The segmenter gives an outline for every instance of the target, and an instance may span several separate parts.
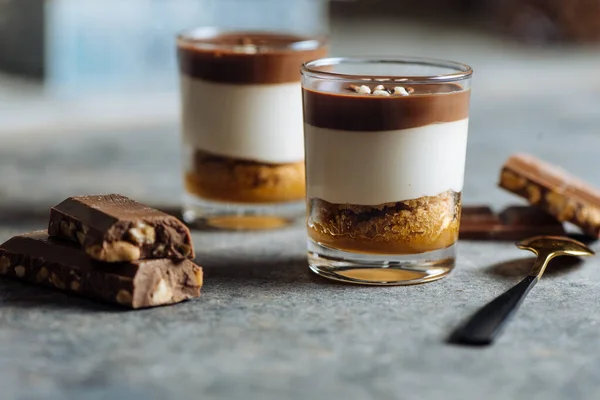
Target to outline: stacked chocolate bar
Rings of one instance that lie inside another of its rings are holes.
[[[203,280],[202,269],[193,262],[194,252],[190,233],[186,226],[176,218],[120,195],[71,197],[51,209],[48,229],[15,236],[0,246],[0,275],[62,290],[135,309],[176,303],[199,295]]]
[[[571,222],[589,236],[597,239],[600,235],[600,190],[559,168],[527,154],[517,154],[510,157],[502,167],[499,186],[504,189],[527,200],[531,206],[510,207],[497,216],[487,207],[464,207],[461,220],[460,237],[466,239],[517,240],[538,235],[566,235],[563,222]]]

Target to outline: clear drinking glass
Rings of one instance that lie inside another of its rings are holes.
[[[415,58],[327,58],[304,63],[302,70],[307,190],[308,259],[310,267],[315,273],[331,279],[362,284],[413,284],[435,280],[447,275],[454,267],[456,242],[458,237],[467,142],[471,76],[473,71],[469,66],[454,62]]]
[[[327,55],[327,3],[323,0],[214,0],[205,2],[205,26],[183,32],[177,37],[178,57],[181,83],[184,193],[183,208],[185,221],[194,225],[230,229],[260,229],[278,227],[302,218],[305,213],[305,180],[301,89],[299,67],[305,62]]]

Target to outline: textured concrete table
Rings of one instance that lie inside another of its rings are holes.
[[[170,307],[129,312],[47,290],[0,279],[0,398],[5,399],[379,399],[600,399],[600,257],[580,263],[554,263],[499,341],[491,348],[458,348],[443,343],[449,332],[473,311],[518,281],[529,267],[532,257],[511,244],[460,242],[457,269],[449,278],[422,286],[379,288],[338,285],[313,276],[306,267],[303,228],[291,228],[280,231],[250,234],[194,232],[199,261],[205,268],[206,282],[201,299]],[[598,163],[600,83],[597,77],[598,56],[580,56],[581,62],[560,61],[578,75],[563,82],[558,55],[545,55],[552,63],[525,53],[498,66],[474,52],[451,57],[461,59],[471,54],[481,72],[474,85],[470,143],[464,196],[467,203],[487,203],[497,207],[519,201],[494,187],[500,163],[514,150],[529,151],[556,162],[600,186]],[[16,233],[44,227],[48,207],[72,194],[119,192],[161,207],[176,208],[179,194],[177,128],[170,125],[162,129],[126,132],[4,137],[0,149],[0,241]],[[434,37],[423,36],[424,47],[435,52]],[[403,52],[388,40],[391,52]],[[342,42],[340,52],[352,52]]]

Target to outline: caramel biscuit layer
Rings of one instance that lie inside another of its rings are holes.
[[[305,195],[305,177],[304,162],[300,162],[280,164],[269,164],[214,155],[197,150],[194,159],[194,170],[186,172],[185,183],[187,192],[208,200],[225,202],[242,203],[276,203],[303,200]]]
[[[369,206],[329,203],[321,199],[311,199],[308,222],[308,234],[312,240],[326,246],[350,252],[377,254],[393,254],[397,255],[422,253],[446,248],[457,242],[459,230],[461,194],[449,191],[436,196],[428,196],[400,202]]]

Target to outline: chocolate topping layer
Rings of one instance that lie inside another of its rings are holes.
[[[393,95],[388,97],[372,95],[363,95],[352,92],[350,85],[346,84],[334,92],[327,92],[304,88],[303,93],[305,123],[322,128],[351,131],[381,131],[414,128],[437,123],[452,122],[468,118],[470,98],[470,90],[463,90],[456,84],[442,84],[410,85],[415,91],[408,96]],[[393,92],[394,84],[385,84],[386,89]]]
[[[0,246],[0,275],[79,294],[80,295],[118,304],[130,308],[141,308],[176,303],[199,295],[203,280],[202,269],[189,260],[177,262],[166,259],[142,260],[129,263],[104,263],[93,260],[85,255],[76,245],[67,242],[51,240],[43,230],[14,237]]]
[[[179,66],[181,73],[197,78],[215,82],[241,84],[267,84],[299,82],[300,78],[299,70],[302,63],[327,56],[327,48],[320,40],[299,36],[267,33],[245,32],[233,32],[209,37],[193,37],[180,39],[178,43],[178,54]]]

